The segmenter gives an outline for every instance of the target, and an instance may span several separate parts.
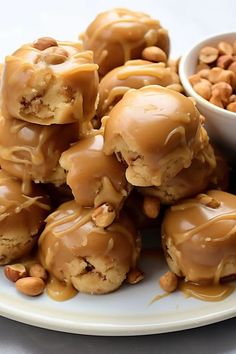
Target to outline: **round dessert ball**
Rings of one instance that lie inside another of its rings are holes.
[[[114,153],[127,164],[126,175],[127,180],[134,186],[161,186],[165,181],[174,177],[184,168],[188,168],[191,164],[193,158],[199,150],[203,149],[208,142],[208,136],[202,132],[202,128],[200,115],[192,100],[177,92],[160,86],[152,85],[136,90],[132,89],[128,91],[109,113],[109,117],[106,121],[104,137],[104,152],[109,155]]]
[[[212,190],[204,194],[200,194],[196,198],[184,200],[169,209],[166,213],[162,226],[162,240],[168,264],[171,270],[177,275],[185,278],[185,280],[200,283],[217,283],[221,279],[232,275],[236,275],[236,196],[219,190]]]
[[[145,86],[152,85],[159,85],[165,87],[175,84],[179,84],[179,78],[177,74],[166,67],[165,63],[153,63],[149,61],[141,60],[130,60],[123,65],[112,70],[103,77],[99,85],[99,100],[97,112],[97,116],[100,118],[109,113],[114,106],[130,88],[138,89]]]
[[[104,203],[109,203],[116,209],[120,210],[124,200],[127,196],[131,187],[125,177],[125,165],[118,161],[114,155],[110,156],[105,155],[103,151],[104,140],[102,135],[100,134],[79,141],[63,153],[60,159],[60,164],[63,169],[67,171],[67,177],[66,181],[71,189],[75,199],[81,206],[88,207],[97,207]]]
[[[83,208],[74,201],[70,201],[61,205],[54,213],[50,214],[46,220],[47,224],[39,240],[39,252],[41,262],[51,276],[69,285],[73,285],[79,292],[94,294],[103,294],[111,292],[119,288],[126,278],[128,272],[135,267],[140,253],[140,238],[132,222],[125,215],[121,215],[119,219],[107,228],[100,228],[95,225],[91,218],[93,211],[91,208]]]
[[[154,196],[158,198],[162,204],[174,204],[178,201],[184,198],[192,197],[199,193],[204,192],[209,186],[214,184],[214,187],[221,187],[222,183],[215,177],[217,166],[217,161],[215,157],[214,151],[210,144],[209,144],[194,157],[191,164],[188,168],[184,168],[173,178],[168,180],[159,187],[149,187],[139,188],[139,190],[142,194],[150,196]]]
[[[131,59],[138,59],[142,58],[142,52],[145,47],[155,46],[161,48],[168,56],[169,50],[169,39],[167,31],[161,27],[160,22],[151,18],[149,15],[140,12],[136,12],[126,9],[117,8],[99,14],[89,26],[81,37],[84,47],[94,52],[94,60],[99,66],[99,73],[102,77],[108,72],[114,68],[124,64],[127,61]]]
[[[1,265],[9,263],[20,257],[27,255],[31,250],[37,240],[37,237],[44,223],[44,221],[50,210],[50,206],[48,198],[42,191],[40,188],[32,184],[30,192],[27,195],[22,192],[22,182],[11,176],[6,172],[0,169],[0,227],[1,231],[0,236],[0,263]]]
[[[88,123],[93,117],[95,112],[98,89],[98,75],[97,70],[98,66],[93,61],[93,55],[91,51],[84,51],[80,43],[66,42],[60,42],[51,38],[43,37],[32,43],[24,45],[11,55],[6,57],[3,69],[2,86],[2,109],[4,117],[14,117],[29,122],[46,125],[79,122],[81,134],[86,130]]]
[[[26,182],[32,180],[36,182],[50,182],[59,185],[65,182],[66,176],[64,171],[59,164],[59,160],[61,153],[67,149],[71,143],[77,141],[78,137],[78,127],[77,123],[62,125],[53,125],[47,126],[30,123],[16,119],[7,119],[0,115],[0,164],[3,170],[20,179]]]

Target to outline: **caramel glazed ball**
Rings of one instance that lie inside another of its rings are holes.
[[[70,201],[63,204],[53,213],[48,217],[46,226],[39,240],[39,246],[40,260],[51,276],[70,286],[71,284],[80,292],[95,294],[102,294],[111,292],[118,288],[126,278],[127,274],[130,270],[135,268],[140,252],[140,238],[131,221],[125,215],[121,215],[120,218],[107,228],[97,227],[92,220],[93,208],[83,208],[74,201]]]
[[[159,86],[152,85],[136,90],[129,90],[111,111],[105,125],[104,142],[104,152],[109,155],[115,153],[120,160],[124,160],[127,164],[126,175],[127,180],[133,185],[143,187],[155,186],[159,187],[169,180],[174,177],[184,168],[188,168],[191,164],[194,157],[209,144],[207,135],[201,123],[200,114],[190,99],[179,93]]]
[[[3,70],[2,87],[2,112],[5,118],[12,117],[34,123],[46,125],[55,124],[62,124],[76,122],[80,122],[80,129],[82,134],[86,131],[88,123],[93,117],[95,113],[98,89],[98,76],[97,71],[98,67],[93,61],[93,53],[90,51],[84,51],[80,43],[66,42],[60,42],[50,38],[44,37],[31,44],[24,45],[10,56],[6,57]]]
[[[60,159],[60,163],[63,169],[67,170],[67,183],[71,188],[74,197],[77,203],[84,207],[93,207],[98,208],[94,214],[94,221],[101,226],[107,226],[112,223],[115,217],[118,216],[125,200],[130,192],[131,188],[125,177],[125,165],[119,162],[115,156],[106,156],[103,151],[103,136],[99,134],[88,138],[84,139],[75,144],[69,149],[63,153]]]
[[[158,21],[153,19],[148,15],[143,13],[131,11],[126,9],[114,9],[99,14],[95,19],[88,27],[84,34],[80,35],[83,42],[84,48],[94,51],[94,60],[99,66],[99,74],[103,76],[114,68],[122,65],[127,61],[131,59],[140,59],[142,56],[142,51],[147,47],[155,46],[161,48],[168,56],[169,48],[169,39],[167,31],[163,29]]]
[[[171,270],[177,275],[185,278],[185,280],[203,284],[207,283],[211,284],[219,283],[220,279],[236,274],[236,196],[228,193],[216,190],[212,190],[204,194],[200,194],[194,199],[185,200],[171,207],[165,215],[162,227],[162,240],[168,264]]]
[[[181,91],[182,87],[181,87],[178,75],[174,72],[167,68],[165,63],[154,63],[144,60],[130,60],[120,67],[114,69],[103,77],[99,85],[99,102],[97,112],[98,118],[101,118],[108,113],[130,88],[138,89],[144,86],[151,85],[158,85]]]
[[[62,152],[69,148],[70,144],[78,140],[78,123],[62,125],[53,125],[47,126],[29,123],[18,119],[7,119],[0,115],[0,164],[3,170],[20,179],[26,184],[30,181],[41,182],[45,183],[50,182],[56,185],[60,185],[65,182],[66,176],[64,171],[59,164],[59,160]]]
[[[42,192],[40,188],[32,184],[30,193],[27,195],[22,193],[22,183],[18,180],[2,170],[0,170],[0,227],[1,231],[0,238],[0,263],[1,265],[9,263],[12,261],[29,253],[36,242],[40,230],[43,225],[45,217],[49,214],[50,208],[48,197]]]

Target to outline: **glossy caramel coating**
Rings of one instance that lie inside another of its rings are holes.
[[[78,125],[75,123],[64,125],[56,125],[46,126],[29,123],[18,119],[7,119],[0,115],[0,164],[2,169],[26,182],[30,180],[37,182],[51,182],[57,185],[64,183],[66,178],[64,170],[59,166],[59,160],[61,153],[69,147],[71,143],[78,139]]]
[[[142,52],[145,47],[156,46],[162,49],[168,56],[169,48],[169,39],[167,31],[161,27],[160,22],[153,19],[148,15],[140,12],[136,12],[126,9],[117,8],[99,14],[95,19],[88,27],[84,34],[81,35],[85,49],[93,50],[94,54],[94,60],[99,66],[99,74],[103,76],[114,68],[122,65],[127,61],[131,59],[138,59],[142,58]]]
[[[97,207],[104,203],[109,203],[116,209],[120,210],[124,200],[127,197],[130,187],[125,177],[125,166],[117,160],[115,156],[108,156],[104,154],[103,149],[104,140],[102,135],[99,134],[89,138],[84,139],[75,144],[69,149],[63,153],[60,159],[60,164],[63,169],[67,171],[67,183],[71,189],[75,199],[81,206],[88,207]]]
[[[63,124],[75,122],[79,122],[81,133],[85,132],[89,122],[94,116],[98,90],[98,81],[97,66],[93,61],[93,54],[89,51],[84,51],[80,43],[68,42],[60,42],[55,40],[55,45],[42,50],[37,47],[34,43],[24,45],[11,55],[6,57],[3,70],[2,89],[2,112],[5,117],[14,117],[29,122],[46,125],[55,124]]]
[[[139,186],[159,186],[163,184],[165,180],[170,179],[177,175],[184,168],[189,167],[194,156],[200,150],[208,143],[208,136],[202,129],[200,114],[191,100],[183,95],[179,93],[160,86],[153,85],[144,87],[138,90],[129,90],[110,112],[109,117],[106,121],[104,139],[104,150],[107,155],[115,153],[127,163],[126,178],[132,185]]]
[[[173,178],[168,180],[159,187],[145,187],[138,190],[145,195],[154,196],[158,198],[162,204],[174,204],[181,199],[195,196],[197,194],[205,191],[209,185],[216,187],[221,187],[222,183],[215,176],[216,172],[217,164],[213,148],[209,144],[204,150],[199,152],[193,159],[191,164],[188,168],[184,168]]]
[[[172,271],[190,281],[200,283],[218,283],[222,278],[236,274],[236,196],[219,190],[212,190],[204,194],[200,194],[194,199],[187,199],[171,207],[167,212],[164,219],[162,227],[162,233],[163,245],[166,252],[167,261]]]
[[[91,219],[93,211],[91,208],[83,208],[74,201],[70,201],[61,205],[55,212],[48,216],[46,226],[39,240],[39,246],[40,260],[51,276],[68,285],[72,284],[78,291],[95,294],[107,293],[115,290],[121,285],[130,269],[135,268],[140,252],[140,240],[137,232],[131,221],[125,216],[121,214],[120,219],[105,229],[97,227]]]
[[[99,102],[97,112],[97,116],[100,118],[109,112],[113,107],[123,96],[130,88],[138,89],[145,86],[152,85],[159,85],[167,88],[170,85],[179,83],[179,79],[178,75],[166,67],[164,63],[153,63],[149,61],[141,60],[130,60],[124,64],[124,65],[114,69],[105,75],[102,79],[99,85]]]
[[[0,227],[1,231],[0,238],[0,264],[6,264],[20,257],[28,254],[37,240],[37,235],[43,224],[45,218],[48,214],[50,210],[49,200],[48,199],[41,189],[32,184],[29,192],[27,195],[22,192],[22,182],[11,176],[6,172],[0,169]]]

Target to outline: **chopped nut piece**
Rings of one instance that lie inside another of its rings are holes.
[[[130,284],[136,284],[142,280],[143,280],[144,276],[143,272],[137,268],[135,269],[130,270],[128,274],[127,275],[127,282]]]
[[[143,204],[143,208],[144,214],[148,217],[153,219],[157,218],[160,212],[160,202],[158,198],[149,196],[145,196],[144,199]]]
[[[220,206],[220,202],[217,200],[205,194],[201,194],[197,196],[197,198],[201,204],[203,204],[211,208],[215,209],[219,207]]]
[[[24,265],[22,264],[11,264],[13,265],[8,265],[4,267],[4,273],[5,275],[10,281],[15,282],[19,279],[20,279],[27,276],[27,271]]]
[[[42,51],[50,47],[56,46],[58,45],[56,40],[50,37],[42,37],[40,38],[33,43],[34,48],[35,48]]]
[[[106,203],[107,204],[104,204],[95,209],[92,215],[92,219],[98,227],[100,227],[104,228],[109,226],[114,220],[116,216],[116,213],[114,209],[110,204]]]
[[[167,292],[172,292],[176,290],[178,286],[178,278],[173,272],[169,271],[160,277],[159,282],[160,285],[163,290]]]

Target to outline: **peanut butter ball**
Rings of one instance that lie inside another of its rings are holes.
[[[221,187],[221,183],[215,178],[215,174],[217,163],[215,156],[214,151],[210,144],[203,150],[199,152],[193,159],[191,164],[188,168],[184,168],[173,178],[168,180],[159,187],[148,187],[140,188],[139,190],[142,194],[150,196],[154,196],[158,198],[162,204],[174,204],[181,199],[191,197],[197,194],[205,191],[209,185],[213,185],[214,182],[216,187]]]
[[[80,35],[85,48],[94,51],[94,60],[99,66],[99,74],[103,76],[114,68],[122,65],[127,61],[131,59],[138,59],[142,58],[142,52],[145,47],[155,46],[161,48],[168,56],[169,48],[169,39],[167,31],[161,27],[160,22],[151,18],[149,15],[140,12],[136,12],[126,9],[119,8],[100,13],[90,25],[89,25],[84,34]]]
[[[29,122],[46,125],[79,122],[81,134],[85,132],[89,122],[94,116],[98,90],[98,81],[97,66],[93,61],[93,55],[91,51],[84,51],[80,43],[66,42],[60,42],[53,39],[44,37],[39,39],[33,43],[24,45],[11,55],[6,58],[3,70],[2,87],[2,112],[5,117],[14,117]]]
[[[94,294],[103,294],[111,292],[120,287],[130,270],[135,268],[140,252],[140,238],[133,224],[125,215],[121,215],[119,219],[107,228],[100,228],[96,226],[92,220],[93,209],[89,208],[83,208],[74,201],[70,201],[61,205],[56,211],[48,216],[46,226],[39,240],[39,246],[40,260],[51,276],[68,285],[73,285],[79,292]]]
[[[175,84],[179,84],[179,78],[177,74],[166,67],[165,63],[153,63],[149,61],[141,60],[130,60],[124,64],[124,65],[114,69],[103,77],[99,85],[99,102],[97,112],[97,116],[100,118],[109,112],[113,107],[123,96],[130,88],[138,89],[145,86],[152,85],[159,85],[165,87]]]
[[[125,177],[125,165],[118,161],[114,155],[110,156],[105,155],[103,151],[104,140],[102,135],[99,134],[94,136],[84,139],[75,144],[69,149],[63,153],[60,159],[60,164],[63,169],[67,171],[67,184],[70,186],[76,202],[85,207],[98,207],[106,202],[118,212],[121,208],[131,188]]]
[[[32,180],[36,182],[50,182],[59,185],[65,182],[66,176],[64,171],[59,164],[59,160],[61,153],[67,149],[71,143],[78,139],[78,127],[77,123],[62,125],[55,125],[47,126],[29,123],[18,119],[7,119],[0,115],[0,164],[2,168],[13,176],[17,177],[25,182]]]
[[[127,163],[126,178],[133,186],[161,186],[165,181],[174,177],[184,168],[188,168],[191,164],[194,155],[208,143],[208,139],[207,135],[202,133],[202,128],[200,115],[192,100],[177,92],[160,86],[152,85],[136,90],[132,89],[127,92],[111,111],[105,125],[104,144],[104,152],[109,155],[115,153],[121,160],[121,158]]]
[[[32,184],[31,189],[28,195],[22,193],[22,182],[11,176],[6,172],[0,169],[0,227],[1,231],[0,238],[0,263],[1,265],[9,263],[12,261],[29,253],[36,242],[38,234],[42,226],[44,221],[50,210],[49,200],[48,199],[41,189]]]
[[[211,190],[205,194],[201,194],[193,199],[188,199],[181,202],[170,208],[165,215],[162,227],[162,239],[167,261],[170,268],[177,275],[183,277],[188,281],[200,283],[218,283],[222,278],[236,274],[236,196],[219,190]]]

